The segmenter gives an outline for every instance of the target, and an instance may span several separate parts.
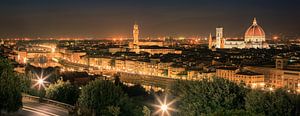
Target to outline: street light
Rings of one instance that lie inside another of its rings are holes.
[[[36,79],[33,80],[37,82],[33,85],[33,87],[38,86],[38,92],[40,100],[39,98],[39,100],[42,101],[43,97],[42,99],[41,91],[41,87],[44,88],[45,88],[45,83],[49,83],[44,80],[46,79],[52,74],[49,74],[45,76],[43,74],[43,69],[40,75],[37,75],[37,73],[34,73],[36,78]]]
[[[40,85],[44,83],[44,80],[42,79],[38,79],[38,84]]]
[[[271,86],[269,89],[271,93],[274,89],[272,87]]]
[[[165,112],[168,110],[168,105],[164,104],[162,106],[161,104],[161,109],[164,113]]]
[[[43,71],[42,69],[41,75],[38,75],[35,73],[34,72],[36,79],[33,80],[37,82],[33,85],[33,87],[38,86],[39,91],[40,90],[42,86],[44,89],[45,87],[45,83],[49,83],[44,80],[46,79],[52,74],[49,74],[46,76],[43,75]]]
[[[168,103],[167,96],[166,94],[163,101],[161,99],[156,96],[155,95],[157,102],[158,100],[159,104],[152,105],[157,108],[159,109],[155,112],[154,111],[154,115],[162,114],[161,115],[161,116],[165,116],[165,114],[168,116],[170,116],[170,112],[168,111],[177,111],[177,110],[171,107],[170,106],[177,101],[176,100],[176,99],[173,100],[169,102]]]

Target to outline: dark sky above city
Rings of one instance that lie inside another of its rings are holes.
[[[210,32],[214,34],[216,26],[224,26],[225,36],[230,37],[238,37],[242,36],[246,30],[252,23],[253,17],[257,17],[258,22],[263,28],[267,34],[276,33],[285,33],[300,34],[300,0],[0,0],[0,37],[131,37],[132,27],[135,21],[140,25],[141,37],[152,37],[170,35],[175,36],[204,36],[209,34]]]

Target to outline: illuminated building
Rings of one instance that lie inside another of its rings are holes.
[[[224,78],[236,83],[240,83],[242,82],[249,86],[251,86],[257,84],[264,84],[264,75],[262,74],[257,73],[247,70],[241,70],[235,67],[221,67],[216,69],[216,76],[222,78]]]
[[[217,48],[223,49],[224,48],[241,48],[239,49],[248,48],[269,48],[269,46],[267,42],[266,44],[265,34],[264,30],[258,24],[256,20],[256,18],[254,18],[252,25],[246,30],[244,39],[240,39],[224,38],[223,35],[223,29],[222,27],[216,28],[216,36],[215,40],[212,40],[212,37],[209,38],[209,47],[210,49]]]
[[[139,49],[140,46],[160,46],[162,47],[164,43],[163,41],[141,41],[139,38],[139,26],[136,24],[134,24],[133,29],[133,42],[130,42],[129,44],[129,48],[134,49]]]
[[[261,73],[265,75],[265,81],[268,85],[269,86],[275,88],[286,88],[294,90],[299,90],[300,88],[300,64],[293,64],[288,65],[289,63],[288,59],[282,58],[278,58],[277,60],[276,58],[276,63],[275,67],[271,66],[251,66],[245,67],[249,70],[250,70]]]
[[[187,73],[185,68],[181,67],[169,67],[168,70],[168,76],[172,78],[180,78],[178,79],[183,78],[185,78],[183,79],[187,78],[187,74],[185,73]]]
[[[180,50],[178,50],[170,48],[165,47],[153,46],[141,46],[140,49],[140,51],[146,52],[152,54],[152,55],[157,54],[170,54],[168,53],[175,54],[180,54],[183,52]]]
[[[146,52],[152,54],[166,54],[170,53],[175,54],[181,54],[181,52],[180,50],[170,49],[172,48],[163,47],[164,43],[165,42],[159,41],[139,41],[139,27],[136,23],[133,27],[133,42],[130,42],[128,45],[132,52],[138,53],[142,52]],[[110,53],[123,52],[127,50],[122,48],[119,49],[115,48],[109,50]]]
[[[163,47],[164,46],[164,42],[162,41],[144,41],[146,40],[142,41],[143,40],[139,41],[139,45],[142,46],[156,46]]]
[[[16,51],[17,55],[17,57],[16,61],[21,64],[25,64],[29,63],[34,66],[39,67],[45,68],[48,67],[53,66],[51,67],[57,66],[61,66],[56,62],[52,62],[53,58],[57,58],[61,57],[60,54],[61,53],[53,53],[49,51],[43,51],[45,52],[39,51],[34,51],[40,48],[30,48],[26,50]]]
[[[206,72],[195,70],[188,70],[187,73],[187,80],[198,80],[210,78],[215,76],[215,72]]]
[[[223,39],[223,28],[222,27],[218,27],[217,29],[216,27],[216,48],[222,48],[221,45],[222,47],[221,43],[221,39]]]
[[[132,75],[143,75],[159,77],[190,80],[199,80],[205,78],[211,77],[215,74],[213,73],[206,72],[194,70],[187,70],[186,68],[182,67],[178,67],[172,66],[173,62],[162,62],[158,59],[143,60],[129,59],[120,58],[100,57],[87,57],[89,58],[85,58],[86,62],[90,62],[85,64],[90,64],[90,66],[97,67],[101,69],[109,69],[110,71],[114,71],[126,73],[130,73]]]
[[[139,53],[139,28],[137,24],[135,24],[133,30],[133,41],[134,39],[133,44],[133,48],[136,53]]]
[[[17,57],[16,61],[22,64],[25,64],[27,62],[23,62],[28,58],[27,53],[26,51],[17,51]]]
[[[244,40],[246,45],[244,46],[247,48],[267,48],[268,46],[268,44],[264,42],[266,41],[265,37],[265,33],[263,29],[257,24],[256,18],[254,18],[253,23],[248,29],[245,34],[245,40]]]
[[[212,49],[213,45],[213,42],[211,32],[208,39],[209,39],[208,45],[209,49]]]
[[[108,48],[108,52],[112,53],[113,54],[117,52],[126,52],[126,48],[123,48],[117,47],[115,48]]]

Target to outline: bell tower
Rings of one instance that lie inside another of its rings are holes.
[[[217,28],[216,29],[216,48],[221,48],[221,39],[223,39],[223,27],[219,27]]]
[[[134,24],[133,31],[133,35],[134,43],[133,41],[134,46],[138,46],[139,40],[138,41],[139,37],[139,26],[136,24]]]
[[[133,48],[138,54],[139,50],[139,26],[135,23],[133,27]]]

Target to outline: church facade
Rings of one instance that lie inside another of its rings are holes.
[[[208,45],[209,43],[209,48],[212,49],[218,48],[220,49],[237,48],[241,48],[239,49],[248,48],[261,48],[259,49],[265,48],[269,48],[269,46],[267,42],[266,44],[265,33],[261,26],[259,26],[256,20],[256,18],[254,18],[252,25],[246,30],[245,34],[244,39],[230,39],[224,38],[223,33],[223,28],[221,27],[216,28],[216,37],[213,38],[210,34],[209,39]]]

